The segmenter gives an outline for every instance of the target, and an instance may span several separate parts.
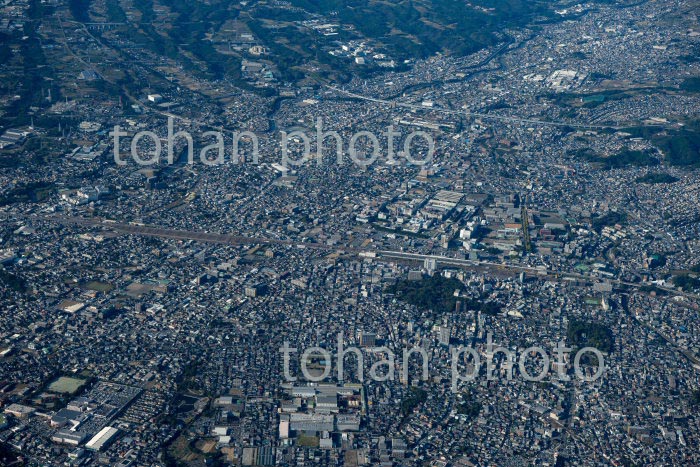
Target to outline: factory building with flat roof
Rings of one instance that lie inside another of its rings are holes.
[[[95,435],[86,443],[85,447],[91,450],[98,451],[107,446],[115,437],[118,431],[118,429],[112,427],[106,426]]]

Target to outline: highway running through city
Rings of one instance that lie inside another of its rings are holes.
[[[437,264],[462,268],[487,267],[519,273],[523,272],[553,279],[562,278],[591,282],[599,282],[604,279],[595,276],[565,271],[551,270],[543,266],[537,267],[449,257],[445,256],[368,248],[359,248],[344,246],[334,246],[325,244],[261,237],[256,237],[217,233],[205,231],[185,230],[132,222],[126,223],[108,219],[50,215],[34,215],[27,218],[69,225],[79,225],[87,227],[99,227],[118,233],[182,240],[189,240],[232,245],[284,245],[333,252],[345,252],[383,260],[391,260],[423,262],[427,259],[434,259]],[[673,288],[656,285],[654,286],[671,294],[679,295],[696,300],[700,300],[700,296]],[[629,282],[616,279],[605,279],[615,285],[639,288],[653,284]]]
[[[508,271],[515,273],[523,272],[552,280],[569,279],[591,283],[600,282],[601,278],[595,276],[563,271],[548,270],[545,266],[536,267],[448,257],[444,256],[365,248],[341,247],[318,243],[298,242],[298,241],[215,233],[203,231],[182,230],[133,222],[125,223],[109,219],[51,215],[32,215],[25,218],[28,222],[35,221],[43,221],[66,225],[74,225],[92,228],[100,228],[117,233],[189,241],[199,241],[209,243],[232,245],[281,245],[333,252],[343,252],[371,258],[381,261],[406,261],[423,262],[427,259],[435,260],[436,264],[464,268],[481,268]],[[690,361],[696,369],[700,369],[700,359],[688,349],[681,347],[663,333],[637,318],[638,322],[658,335]],[[672,294],[699,301],[700,296],[672,288],[655,285],[655,287]],[[647,283],[635,283],[614,279],[607,279],[611,283],[618,286],[636,288],[651,285]]]

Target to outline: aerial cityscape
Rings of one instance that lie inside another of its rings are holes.
[[[431,466],[700,466],[700,0],[399,0],[4,0],[0,13],[0,466]]]

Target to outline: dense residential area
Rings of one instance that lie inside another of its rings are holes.
[[[414,2],[123,0],[7,0],[0,11],[0,465],[17,466],[507,466],[694,465],[700,463],[700,105],[700,29],[697,0],[555,2],[422,0]]]

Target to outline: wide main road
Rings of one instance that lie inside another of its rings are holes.
[[[44,216],[33,216],[28,219],[51,222],[64,225],[75,225],[87,227],[95,227],[119,233],[164,238],[178,240],[190,240],[211,243],[234,245],[287,245],[319,250],[334,251],[343,251],[358,254],[362,253],[372,257],[408,261],[423,261],[427,259],[434,259],[438,264],[461,267],[491,266],[533,273],[542,273],[546,269],[531,267],[470,260],[433,255],[367,248],[359,248],[340,246],[333,246],[321,243],[311,243],[263,237],[255,237],[190,230],[178,229],[132,222],[126,223],[108,219],[72,216],[48,215]]]
[[[191,240],[212,243],[232,245],[259,245],[272,244],[296,246],[303,248],[338,251],[345,251],[359,253],[367,250],[346,247],[340,248],[318,243],[310,243],[287,240],[226,234],[203,231],[183,230],[159,226],[147,225],[140,223],[124,223],[107,219],[63,216],[35,216],[34,219],[66,225],[76,225],[88,227],[100,227],[107,230],[119,233],[179,240]]]
[[[448,257],[396,251],[331,246],[326,244],[298,242],[287,240],[214,233],[203,231],[182,230],[134,223],[125,223],[107,219],[61,216],[53,215],[49,216],[29,216],[27,220],[47,221],[65,225],[76,225],[94,228],[100,228],[119,233],[180,240],[189,240],[230,245],[272,244],[293,246],[318,250],[351,253],[375,258],[381,261],[414,261],[421,262],[431,258],[439,264],[465,268],[476,268],[480,267],[529,273],[550,279],[571,278],[591,283],[601,281],[599,277],[564,271],[549,271],[544,267],[534,267]],[[634,316],[636,320],[650,330],[655,332],[675,348],[693,364],[695,368],[700,369],[700,359],[690,350],[678,344],[650,324]],[[655,286],[670,293],[698,300],[700,296],[671,288]],[[631,283],[619,280],[610,280],[612,284],[637,288],[648,284]]]
[[[522,272],[557,279],[561,277],[590,282],[598,282],[604,279],[599,277],[566,271],[549,270],[544,266],[536,267],[448,257],[444,256],[367,248],[358,248],[342,246],[333,246],[321,243],[313,243],[262,237],[256,237],[178,229],[160,226],[146,225],[139,223],[125,223],[107,219],[48,215],[46,216],[32,216],[27,218],[67,225],[79,225],[87,227],[98,227],[120,233],[180,240],[188,240],[231,245],[285,245],[324,251],[353,253],[384,260],[414,261],[421,262],[432,258],[438,264],[462,268],[489,267],[501,270],[509,270],[517,273]],[[679,295],[698,300],[700,296],[675,289],[656,285],[655,287],[675,295]],[[617,279],[606,279],[612,284],[637,288],[652,284],[628,282]]]
[[[385,250],[375,250],[376,254],[382,258],[402,260],[424,261],[427,259],[433,259],[439,264],[461,267],[469,267],[488,266],[511,269],[515,271],[523,272],[527,272],[535,274],[542,274],[546,273],[546,267],[537,268],[537,267],[513,265],[504,263],[498,263],[476,260],[472,260],[435,255],[430,255],[397,251]]]
[[[45,215],[43,216],[32,216],[28,218],[40,221],[45,221],[65,225],[75,225],[93,228],[100,228],[119,233],[179,240],[189,240],[230,245],[285,245],[334,252],[339,251],[356,254],[362,254],[382,260],[416,261],[421,262],[427,259],[434,259],[438,264],[459,267],[473,267],[486,266],[536,274],[545,274],[547,269],[531,267],[447,257],[443,256],[366,248],[358,248],[343,246],[333,246],[321,243],[313,243],[262,237],[256,237],[200,231],[178,229],[132,222],[126,223],[108,219],[72,216]]]
[[[649,283],[637,283],[625,281],[617,279],[604,279],[596,276],[577,273],[566,271],[561,271],[548,269],[544,266],[539,267],[525,266],[503,263],[499,263],[477,260],[471,260],[441,256],[394,251],[380,250],[376,250],[376,254],[388,259],[406,260],[423,261],[427,259],[434,259],[440,264],[461,267],[473,267],[484,266],[493,267],[499,269],[507,269],[519,272],[524,272],[552,278],[563,277],[590,282],[599,282],[604,280],[616,285],[623,286],[627,286],[636,288],[653,285]],[[659,289],[663,290],[672,294],[679,295],[698,300],[700,296],[696,294],[681,291],[674,288],[657,285],[653,286]]]
[[[456,110],[441,108],[436,108],[384,99],[359,94],[331,85],[326,85],[327,88],[343,95],[349,98],[390,106],[406,108],[412,111],[421,111],[434,112],[452,115],[463,116],[469,118],[478,118],[486,120],[495,120],[504,122],[510,124],[520,124],[591,129],[605,130],[604,129],[620,130],[626,127],[620,126],[562,121],[551,121],[532,118],[475,112],[464,110]],[[652,126],[652,125],[644,123],[640,123],[635,126]]]

